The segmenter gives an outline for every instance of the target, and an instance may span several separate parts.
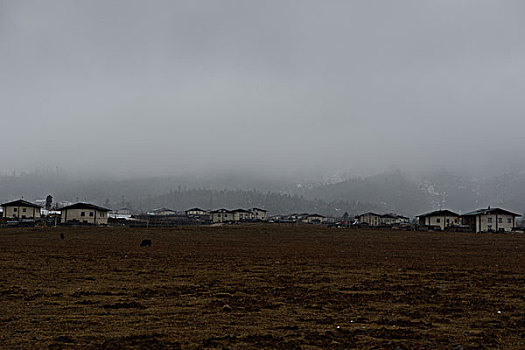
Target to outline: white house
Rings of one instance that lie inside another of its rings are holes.
[[[127,208],[122,208],[120,209],[114,210],[110,213],[112,214],[117,215],[131,215],[131,210]]]
[[[185,211],[185,215],[188,216],[202,216],[209,215],[209,212],[205,210],[198,208],[193,208]]]
[[[359,223],[365,223],[369,225],[370,226],[380,226],[382,223],[381,218],[382,220],[382,215],[371,212],[367,212],[369,213],[365,213],[358,216],[357,219]]]
[[[423,214],[417,216],[419,224],[427,226],[439,226],[443,230],[448,227],[460,225],[460,215],[456,213],[449,210],[438,210]]]
[[[236,222],[243,221],[247,221],[252,219],[252,212],[248,210],[241,209],[237,209],[232,211],[233,213],[233,221]]]
[[[306,222],[310,224],[320,224],[325,222],[326,218],[325,216],[318,214],[309,214],[305,219]]]
[[[41,218],[41,210],[42,208],[38,205],[21,199],[9,202],[8,202],[1,205],[3,210],[2,216],[3,218],[18,219],[34,219]]]
[[[380,223],[382,225],[392,225],[398,222],[398,216],[394,214],[383,214],[382,216],[381,214]]]
[[[391,213],[385,214],[377,214],[372,212],[368,212],[360,215],[356,217],[358,223],[365,223],[371,226],[390,226],[398,224],[409,223],[410,219],[406,217],[399,215]]]
[[[157,208],[147,213],[148,215],[153,216],[173,216],[177,214],[176,211],[166,208]]]
[[[486,209],[480,209],[461,215],[462,224],[469,225],[474,232],[510,232],[516,225],[516,218],[522,215],[520,215],[500,208],[490,208],[490,206]]]
[[[78,222],[84,224],[107,225],[108,221],[108,213],[112,210],[92,204],[86,203],[76,203],[60,209],[61,213],[61,222],[64,223]]]
[[[266,221],[267,219],[267,211],[263,209],[257,208],[252,208],[250,210],[252,214],[252,219],[255,220]]]
[[[210,212],[211,221],[215,223],[231,222],[234,221],[234,214],[232,211],[225,209],[219,209]]]
[[[109,218],[113,219],[122,220],[131,220],[132,218],[131,210],[127,208],[120,208],[122,209],[114,210],[108,213]]]

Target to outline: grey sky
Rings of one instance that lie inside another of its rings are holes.
[[[525,1],[243,1],[46,1],[0,0],[0,95],[1,143],[0,162],[3,171],[53,165],[73,170],[144,175],[216,169],[264,170],[273,172],[321,169],[325,171],[374,171],[395,167],[419,170],[434,167],[503,168],[525,159],[522,155],[525,143]]]

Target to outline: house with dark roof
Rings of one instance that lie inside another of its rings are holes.
[[[456,226],[460,224],[460,216],[459,214],[449,210],[438,210],[416,216],[420,225],[439,227],[444,231],[447,227]]]
[[[209,212],[203,209],[197,208],[193,208],[185,211],[185,215],[190,217],[193,216],[204,216],[209,214]]]
[[[210,212],[210,217],[212,222],[214,223],[233,222],[234,220],[234,212],[226,209],[219,209]]]
[[[108,221],[108,213],[112,210],[92,204],[79,202],[62,208],[60,209],[61,213],[61,223],[75,223],[86,224],[103,225],[107,225]]]
[[[3,210],[2,217],[8,219],[37,219],[41,218],[41,211],[42,207],[36,204],[21,199],[13,201],[8,202],[1,205]]]
[[[475,232],[509,232],[516,227],[516,218],[522,215],[520,215],[501,208],[493,208],[489,207],[485,209],[480,209],[461,215],[462,224],[470,226],[471,230]]]
[[[237,222],[242,221],[247,221],[252,219],[252,212],[248,210],[242,209],[235,209],[237,210],[233,210],[233,221]]]
[[[321,224],[325,222],[326,221],[326,217],[322,215],[318,214],[311,214],[306,217],[305,221],[310,224]]]
[[[371,212],[369,212],[360,215],[356,217],[357,221],[361,224],[366,224],[370,226],[380,226],[382,222],[381,223],[381,219],[382,215]]]
[[[252,214],[252,218],[253,220],[257,220],[266,221],[267,219],[267,211],[263,209],[257,208],[253,208],[249,210]]]
[[[396,224],[399,219],[397,215],[389,213],[387,214],[385,214],[381,215],[380,219],[381,225],[391,226],[392,225]]]
[[[399,215],[391,213],[383,214],[379,214],[370,212],[359,215],[355,219],[361,224],[366,224],[369,226],[390,226],[398,224],[409,223],[410,219],[406,217]]]
[[[147,215],[154,216],[173,216],[177,215],[177,212],[174,210],[167,208],[163,208],[165,207],[161,208],[154,209],[151,211],[147,213]]]

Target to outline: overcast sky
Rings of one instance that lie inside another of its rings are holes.
[[[44,1],[0,0],[0,168],[4,171],[54,165],[70,170],[145,175],[154,175],[222,169],[286,172],[319,170],[327,173],[344,170],[363,172],[394,168],[422,170],[435,167],[485,169],[503,168],[524,161],[525,137],[525,1],[440,1],[246,1],[172,1],[50,0]]]

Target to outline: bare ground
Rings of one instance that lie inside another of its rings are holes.
[[[382,349],[525,349],[525,235],[468,234],[328,229],[311,226],[268,226],[193,227],[168,229],[91,228],[0,229],[0,346],[4,348],[65,348],[234,349],[257,348],[301,349],[351,348]],[[146,238],[153,240],[152,248],[140,248],[139,243]]]

